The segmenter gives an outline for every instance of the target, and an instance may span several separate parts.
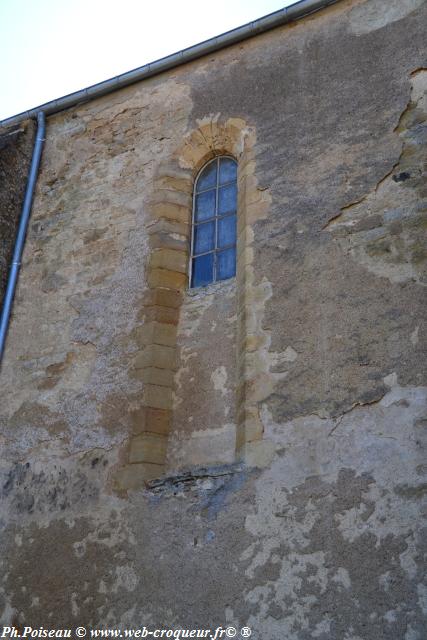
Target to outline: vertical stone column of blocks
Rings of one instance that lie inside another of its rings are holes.
[[[192,175],[171,167],[164,169],[154,183],[154,196],[150,206],[151,218],[147,227],[150,255],[147,272],[148,286],[141,315],[142,324],[137,331],[137,340],[141,350],[134,362],[134,376],[143,382],[142,408],[132,413],[132,434],[129,445],[129,462],[119,471],[118,486],[123,489],[136,488],[146,480],[161,476],[164,472],[167,445],[172,416],[174,378],[177,358],[176,349],[177,327],[184,289],[187,285],[188,257],[191,214]]]
[[[249,462],[248,449],[263,438],[263,428],[259,413],[259,403],[263,398],[263,392],[269,385],[266,380],[269,376],[266,370],[263,355],[268,348],[268,338],[262,326],[262,320],[264,312],[265,296],[264,287],[256,284],[257,276],[254,261],[254,233],[253,226],[256,221],[267,216],[270,199],[267,189],[260,190],[255,175],[255,136],[252,130],[251,134],[246,136],[244,150],[239,165],[238,184],[239,204],[237,252],[238,326],[238,337],[237,356],[238,360],[237,411],[237,428],[236,447],[237,457]]]
[[[256,341],[255,326],[250,326],[253,313],[251,307],[254,303],[253,286],[253,250],[251,246],[253,239],[253,232],[248,222],[247,208],[250,191],[250,180],[255,164],[252,151],[247,150],[239,165],[238,184],[239,212],[237,230],[238,239],[237,244],[238,318],[238,341],[237,356],[238,360],[237,411],[237,426],[236,449],[239,456],[243,458],[245,443],[262,438],[262,427],[257,417],[257,406],[251,406],[251,395],[250,390],[251,378],[256,377],[257,373],[251,366],[250,359],[250,353],[256,350]]]

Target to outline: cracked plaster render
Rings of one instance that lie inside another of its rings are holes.
[[[328,10],[88,104],[48,119],[48,137],[2,377],[1,430],[2,621],[6,624],[116,626],[252,626],[253,633],[272,640],[360,640],[422,640],[426,624],[423,580],[426,410],[423,236],[422,199],[425,195],[425,3],[345,0]],[[253,204],[244,223],[237,279],[227,284],[224,300],[217,289],[189,296],[179,275],[162,287],[164,261],[172,260],[172,273],[184,275],[182,256],[188,235],[190,178],[208,154],[222,151],[222,143],[210,148],[196,131],[221,129],[231,121],[247,133],[249,163],[240,163],[240,197]],[[117,477],[129,464],[129,444],[144,433],[146,422],[170,433],[167,446],[152,449],[168,461],[162,478],[117,491]],[[204,382],[214,402],[204,424],[200,404],[185,376],[200,377],[210,349],[215,349],[221,326],[213,310],[226,306],[228,340],[235,343],[237,387],[234,395],[232,359],[219,353]],[[144,386],[173,388],[172,407],[145,412]],[[156,196],[172,186],[178,219],[168,220],[169,199]],[[212,340],[205,352],[193,347],[206,330]],[[244,460],[233,463],[233,428]],[[165,305],[164,290],[180,284]],[[199,443],[215,436],[211,452]]]

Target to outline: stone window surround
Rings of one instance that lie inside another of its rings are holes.
[[[266,338],[262,329],[262,320],[265,298],[262,294],[263,284],[256,285],[253,264],[253,223],[267,215],[270,197],[266,189],[258,189],[255,174],[255,131],[241,118],[231,118],[225,121],[218,115],[198,120],[198,127],[187,135],[182,145],[170,160],[159,165],[153,188],[153,196],[149,204],[150,220],[147,229],[150,250],[147,271],[148,286],[143,309],[144,347],[136,363],[144,385],[143,406],[133,423],[133,432],[130,437],[124,463],[116,474],[116,487],[120,490],[140,488],[147,481],[164,476],[166,469],[167,444],[172,422],[174,379],[177,363],[177,327],[182,300],[188,287],[188,271],[194,182],[201,169],[213,158],[221,155],[234,157],[238,165],[237,248],[237,341],[236,350],[238,383],[236,393],[236,461],[251,463],[254,458],[253,451],[262,440],[263,432],[258,406],[265,384],[259,381],[259,361],[266,346]]]

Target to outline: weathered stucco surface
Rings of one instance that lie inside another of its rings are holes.
[[[427,470],[425,447],[427,412],[425,303],[426,271],[425,195],[427,60],[425,46],[426,3],[420,0],[343,0],[327,10],[48,119],[47,139],[1,378],[1,598],[3,624],[55,627],[184,627],[251,626],[254,636],[271,640],[423,640],[427,624],[423,556],[427,538],[422,520]],[[233,154],[239,162],[239,229],[237,278],[199,291],[186,290],[192,181],[205,160],[219,153]]]
[[[178,339],[180,357],[176,379],[174,415],[168,455],[169,471],[194,465],[232,463],[235,457],[236,422],[236,284],[234,279],[230,282],[224,282],[187,293],[181,312]]]

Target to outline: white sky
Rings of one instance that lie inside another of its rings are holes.
[[[219,34],[294,3],[295,0],[218,0],[207,2],[190,0],[34,0],[0,0],[0,120],[142,65]]]

